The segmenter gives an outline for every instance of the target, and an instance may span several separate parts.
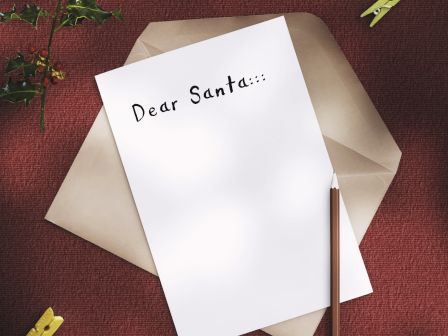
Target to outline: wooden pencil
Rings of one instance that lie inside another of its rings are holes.
[[[330,191],[330,215],[331,237],[331,320],[332,336],[339,336],[340,326],[340,269],[339,271],[340,261],[339,246],[340,242],[339,237],[339,187],[336,174],[333,174],[333,178]]]

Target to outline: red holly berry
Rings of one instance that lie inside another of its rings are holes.
[[[29,49],[29,53],[34,54],[36,52],[36,48],[34,47],[30,47]]]
[[[48,77],[46,77],[44,78],[42,83],[45,88],[47,88],[50,83],[50,79],[49,81]]]
[[[45,69],[45,66],[44,65],[40,65],[37,67],[37,70],[39,73],[43,73]]]
[[[40,52],[40,56],[45,58],[48,57],[49,54],[47,50],[46,49],[42,49]]]

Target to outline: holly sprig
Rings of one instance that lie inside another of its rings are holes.
[[[37,27],[40,18],[51,18],[51,27],[47,47],[38,50],[33,47],[29,49],[27,53],[18,52],[8,60],[5,70],[7,81],[0,88],[0,100],[15,103],[23,102],[27,105],[35,98],[40,97],[40,129],[45,131],[45,123],[44,119],[46,98],[50,86],[66,78],[66,74],[62,69],[61,63],[53,60],[51,54],[54,36],[60,29],[67,27],[74,27],[86,21],[92,21],[97,24],[102,24],[108,19],[114,17],[119,20],[123,18],[120,10],[107,11],[102,9],[95,0],[58,0],[55,9],[51,13],[34,4],[26,4],[20,12],[14,4],[8,12],[0,12],[0,24],[13,21],[22,21]]]

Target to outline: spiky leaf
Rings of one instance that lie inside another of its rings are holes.
[[[22,53],[18,52],[16,56],[10,59],[9,60],[6,67],[6,72],[9,73],[14,71],[20,69],[24,72],[23,73],[24,78],[27,78],[31,76],[35,76],[37,68],[37,64],[36,64],[32,62],[27,62],[24,57]]]
[[[122,19],[122,13],[118,10],[110,11],[106,11],[99,7],[96,0],[69,0],[64,10],[61,20],[60,25],[61,27],[70,26],[74,26],[80,23],[84,20],[90,20],[96,22],[97,24],[101,24],[110,17],[114,17],[120,20]]]
[[[21,20],[29,23],[34,26],[36,26],[38,21],[39,17],[46,17],[49,15],[48,12],[42,9],[35,4],[26,4],[21,12],[17,12],[15,4],[10,11],[4,13],[0,12],[0,23],[5,22],[16,20]]]
[[[13,103],[24,101],[27,106],[29,103],[35,96],[40,94],[39,87],[35,84],[32,83],[28,80],[24,80],[14,81],[10,78],[8,82],[0,89],[0,100],[4,100]]]
[[[6,12],[0,12],[0,22],[8,22],[14,20],[19,20],[21,19],[19,15],[16,11],[16,9],[15,4],[10,11]]]
[[[6,72],[8,73],[20,68],[25,64],[25,59],[22,53],[19,52],[15,57],[9,59],[6,68]]]

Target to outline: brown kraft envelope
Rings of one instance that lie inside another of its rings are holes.
[[[307,13],[291,13],[285,15],[286,20],[330,157],[338,176],[340,187],[358,243],[362,239],[397,170],[401,156],[401,152],[339,47],[326,26],[319,18]],[[153,261],[104,109],[102,107],[45,218],[51,222],[71,232],[152,273],[157,274]],[[281,15],[262,15],[258,16],[215,18],[151,23],[137,40],[125,64],[131,63],[270,19]],[[273,336],[313,335],[324,313],[324,309],[262,329]]]

